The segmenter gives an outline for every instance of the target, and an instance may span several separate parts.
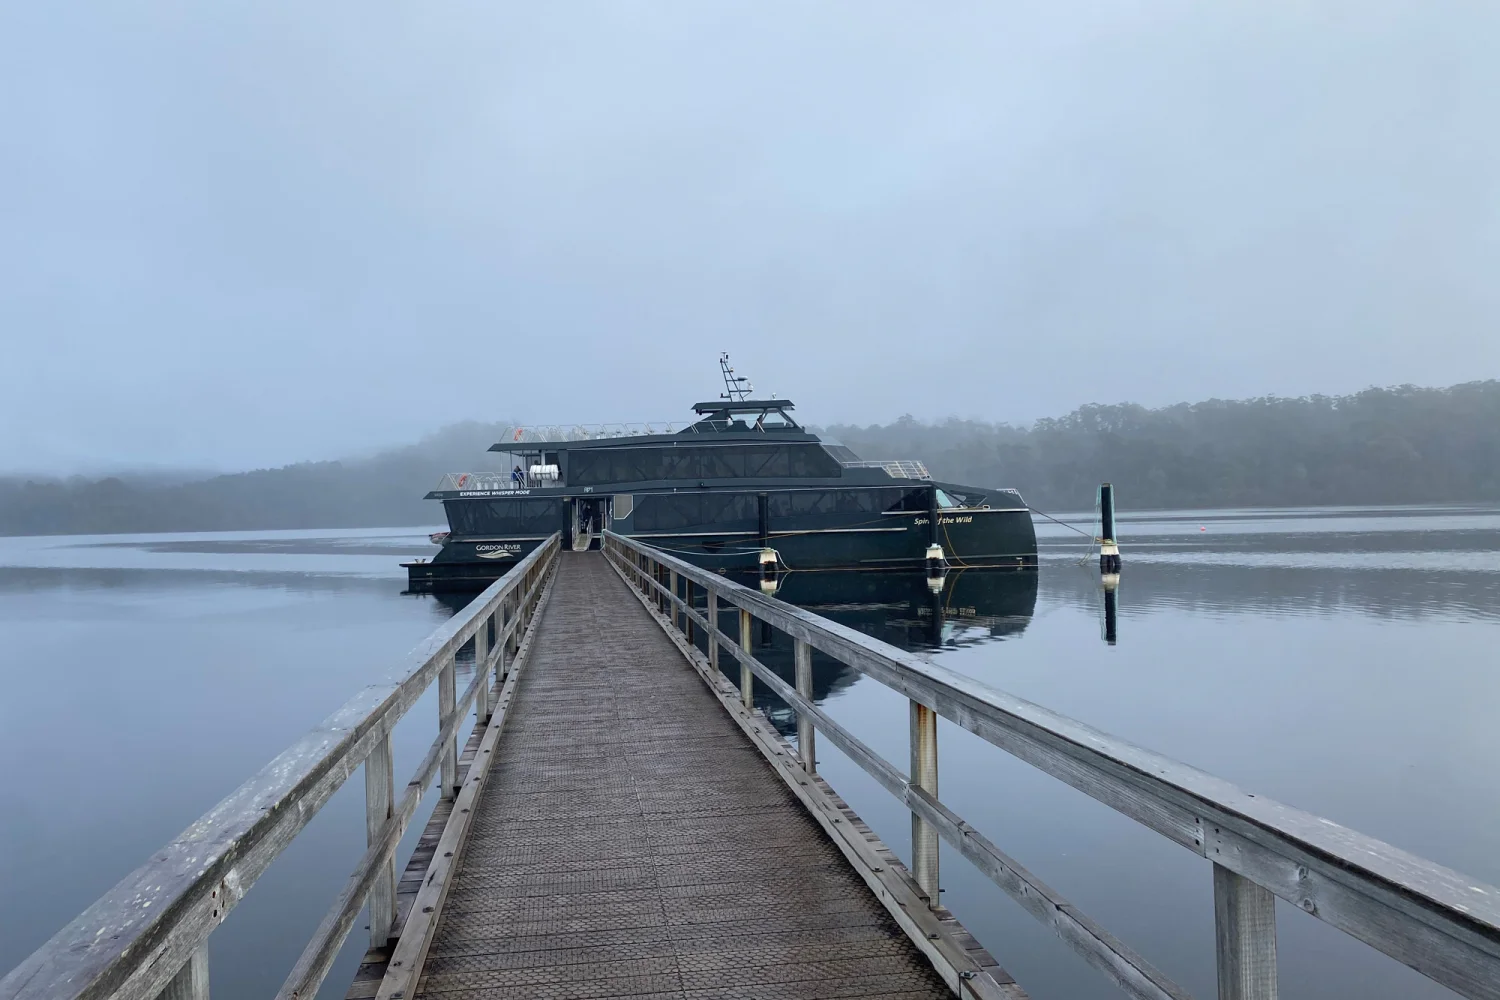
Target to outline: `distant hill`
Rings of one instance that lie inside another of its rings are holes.
[[[1132,404],[1088,404],[1061,418],[1041,420],[1027,427],[961,420],[925,423],[905,417],[887,425],[829,427],[824,430],[866,458],[920,458],[939,479],[1018,488],[1033,506],[1056,509],[1086,509],[1102,479],[1116,483],[1124,508],[1145,508],[1500,501],[1500,382],[1492,380],[1436,389],[1407,386],[1368,390],[1350,396],[1216,400],[1151,409]],[[139,477],[51,480],[0,478],[0,534],[52,534],[419,525],[442,522],[438,505],[421,500],[444,472],[502,468],[486,448],[509,433],[510,424],[466,423],[448,427],[419,442],[364,458],[294,465],[184,482]]]
[[[501,469],[503,458],[485,450],[509,431],[511,425],[470,422],[449,426],[415,444],[356,459],[307,463],[160,485],[119,477],[55,480],[0,478],[0,534],[59,534],[421,525],[443,523],[440,505],[422,499],[445,472]]]
[[[1369,389],[1354,395],[1207,401],[1152,409],[1133,404],[1086,405],[1061,418],[1040,420],[1028,428],[953,419],[930,425],[906,417],[885,426],[832,426],[825,431],[866,458],[919,458],[938,479],[1017,488],[1034,507],[1076,509],[1090,507],[1099,481],[1115,482],[1125,508],[1389,504],[1500,500],[1500,381],[1490,380],[1437,389],[1408,386]]]

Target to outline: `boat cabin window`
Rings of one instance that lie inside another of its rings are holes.
[[[679,529],[704,527],[736,529],[753,527],[758,521],[757,495],[748,493],[707,493],[648,494],[636,496],[634,529],[641,531],[667,531]]]
[[[910,489],[902,492],[898,500],[888,505],[885,510],[892,512],[927,511],[929,507],[929,491],[925,489]]]
[[[567,478],[570,485],[579,486],[611,483],[746,478],[820,478],[841,476],[841,466],[818,445],[739,445],[712,447],[698,446],[652,448],[582,449],[568,452]]]
[[[772,408],[766,410],[757,417],[755,424],[755,429],[764,430],[799,429],[795,423],[781,410]]]
[[[446,501],[445,505],[451,530],[462,535],[550,534],[561,527],[561,500],[557,498],[525,499],[462,500]]]
[[[774,518],[797,516],[835,514],[879,514],[884,508],[884,504],[888,496],[888,492],[866,489],[844,489],[840,490],[800,490],[772,493],[769,498],[769,515]]]
[[[884,508],[892,512],[903,511],[926,512],[929,508],[931,487],[904,491],[898,501]],[[937,489],[937,506],[944,509],[958,507],[962,505],[942,489]]]

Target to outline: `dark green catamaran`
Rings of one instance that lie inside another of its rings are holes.
[[[489,450],[510,454],[516,462],[510,473],[450,474],[427,498],[442,500],[451,530],[432,537],[443,546],[433,560],[407,563],[411,590],[465,590],[485,587],[556,530],[569,547],[597,544],[597,533],[606,528],[634,537],[700,565],[727,571],[754,571],[771,562],[778,572],[808,570],[924,570],[937,558],[953,568],[1034,569],[1037,563],[1036,537],[1028,510],[1016,491],[934,481],[919,461],[862,461],[847,448],[806,431],[791,418],[792,402],[781,399],[753,399],[746,379],[735,376],[726,356],[720,357],[726,390],[719,400],[693,406],[697,419],[678,432],[653,433],[651,428],[580,428],[539,434],[521,429]]]

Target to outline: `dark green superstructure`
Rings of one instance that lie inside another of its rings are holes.
[[[933,481],[917,461],[863,461],[842,445],[822,440],[793,421],[789,400],[724,399],[695,405],[696,421],[674,433],[613,434],[596,431],[533,441],[523,429],[490,449],[519,459],[511,473],[450,475],[428,498],[442,501],[450,527],[434,560],[407,564],[412,589],[468,589],[487,585],[554,531],[563,531],[565,544],[584,544],[605,527],[640,539],[699,564],[728,571],[750,571],[770,559],[780,571],[918,569],[927,565],[935,544],[951,568],[1034,569],[1037,543],[1029,512],[1016,491]]]

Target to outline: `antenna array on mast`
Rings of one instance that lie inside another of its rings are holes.
[[[735,376],[734,371],[729,362],[730,355],[726,352],[722,352],[720,358],[721,372],[725,383],[726,391],[720,395],[720,398],[735,402],[741,402],[748,398],[754,387],[747,377]]]

